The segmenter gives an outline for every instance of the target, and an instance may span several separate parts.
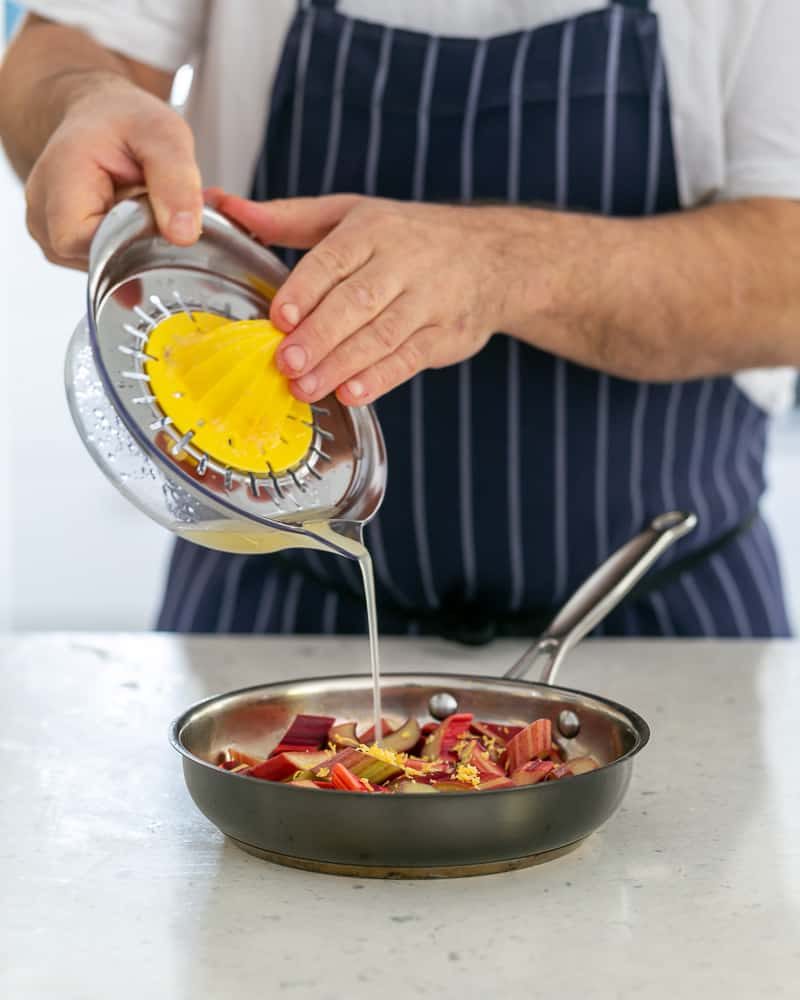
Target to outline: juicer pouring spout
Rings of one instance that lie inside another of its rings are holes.
[[[358,561],[364,551],[364,523],[357,520],[337,519],[329,521],[309,522],[300,527],[303,533],[320,543],[320,547],[351,559]]]

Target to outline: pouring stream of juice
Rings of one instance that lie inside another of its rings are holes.
[[[306,535],[255,525],[237,530],[227,522],[209,522],[207,526],[183,530],[179,533],[188,540],[201,544],[206,547],[239,554],[264,554],[292,547],[316,549],[322,551],[337,551],[333,546],[349,551],[359,565],[365,592],[373,695],[374,742],[380,744],[382,736],[382,716],[377,611],[372,560],[364,544],[334,531],[326,521],[310,522],[303,525],[321,539],[328,537],[334,545],[328,546],[322,540]]]

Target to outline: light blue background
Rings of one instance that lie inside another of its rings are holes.
[[[19,4],[10,2],[5,2],[5,20],[6,38],[10,37],[17,22],[23,14],[23,10]]]

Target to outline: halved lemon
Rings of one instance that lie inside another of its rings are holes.
[[[155,360],[147,361],[145,369],[158,404],[182,436],[192,431],[191,444],[222,465],[257,475],[277,474],[295,465],[307,454],[313,439],[313,416],[310,406],[293,398],[287,378],[276,367],[275,354],[284,334],[265,319],[233,321],[214,313],[178,313],[156,324],[143,350]]]

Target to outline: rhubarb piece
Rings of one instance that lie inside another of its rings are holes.
[[[439,725],[427,738],[421,755],[425,760],[450,759],[455,759],[454,747],[456,743],[467,735],[473,717],[471,713],[456,713],[443,720]]]
[[[375,785],[380,785],[405,773],[404,768],[397,764],[377,758],[371,753],[361,755],[365,759],[352,770],[358,777]]]
[[[404,766],[391,751],[384,752],[382,748],[357,749],[348,747],[331,756],[319,766],[313,768],[312,778],[327,778],[332,772],[335,765],[339,763],[356,776],[373,784],[380,784],[404,774]]]
[[[365,745],[372,745],[375,741],[375,728],[373,724],[363,734],[358,737],[358,743]],[[392,724],[387,719],[381,718],[382,734],[382,739],[392,732],[393,728]]]
[[[471,731],[480,737],[484,737],[491,740],[495,740],[505,746],[507,739],[498,734],[496,725],[483,722],[479,720],[473,720],[470,726]]]
[[[319,750],[326,746],[329,730],[336,720],[332,717],[299,714],[295,718],[271,754],[273,757],[285,751],[310,750]]]
[[[522,725],[509,725],[486,722],[480,722],[479,724],[488,734],[500,739],[506,744],[524,728]]]
[[[473,784],[456,780],[441,780],[433,782],[431,786],[438,792],[474,792],[478,789]]]
[[[391,790],[401,794],[437,794],[437,788],[430,784],[420,783],[414,780],[406,779],[396,782],[391,786]]]
[[[331,772],[331,783],[335,789],[358,792],[370,792],[369,787],[360,779],[350,771],[342,763],[337,763],[333,765]]]
[[[383,737],[381,744],[382,748],[398,752],[409,752],[416,747],[421,735],[420,727],[415,718],[409,718],[396,729]]]
[[[547,776],[547,780],[556,780],[567,777],[573,776],[573,772],[568,764],[561,763],[563,764],[556,765],[553,769]]]
[[[329,751],[302,751],[298,752],[284,752],[247,769],[246,774],[252,777],[274,781],[284,781],[291,778],[298,772],[310,772],[316,768],[324,765],[334,755]]]
[[[505,776],[495,777],[482,780],[480,786],[480,791],[487,791],[497,789],[514,787],[514,782],[509,778]]]
[[[418,740],[416,745],[409,750],[409,753],[419,757],[422,754],[427,737],[437,729],[439,724],[434,722],[426,723],[420,727],[420,737]]]
[[[346,747],[356,747],[359,741],[356,736],[356,722],[346,722],[331,727],[328,733],[328,743],[333,745],[337,750]]]
[[[477,771],[482,784],[485,779],[507,777],[504,769],[494,762],[487,751],[483,748],[477,740],[471,740],[459,756],[462,764],[474,766]]]
[[[406,774],[410,771],[414,772],[414,778],[420,780],[427,781],[451,778],[455,772],[455,761],[426,761],[419,758],[409,756],[405,761]]]
[[[572,774],[577,775],[590,772],[599,768],[599,763],[592,757],[587,755],[582,757],[572,759],[566,762],[567,765]]]
[[[345,748],[333,754],[329,753],[328,758],[312,769],[314,779],[321,777],[330,778],[331,769],[336,763],[341,763],[349,769],[358,765],[361,760],[363,755],[358,749],[352,748]]]
[[[505,739],[497,734],[490,725],[479,721],[473,720],[471,727],[471,731],[478,736],[481,744],[493,761],[498,764],[504,762],[507,744]]]
[[[507,763],[508,771],[512,774],[534,758],[546,756],[550,751],[552,744],[552,725],[549,719],[544,718],[536,720],[516,734],[508,743],[507,752],[508,756]]]
[[[551,760],[533,760],[524,766],[512,772],[511,776],[511,780],[514,785],[526,785],[538,783],[546,778],[554,771],[555,766]]]

